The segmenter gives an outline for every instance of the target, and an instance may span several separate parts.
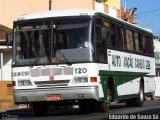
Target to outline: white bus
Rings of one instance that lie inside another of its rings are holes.
[[[48,106],[70,105],[74,104],[79,105],[79,108],[84,111],[102,109],[108,113],[110,102],[117,101],[124,102],[129,106],[143,106],[144,96],[150,96],[155,90],[155,83],[154,79],[155,71],[155,62],[153,48],[153,38],[151,32],[135,25],[126,22],[103,13],[90,10],[60,10],[58,11],[49,11],[21,16],[15,19],[13,29],[13,46],[12,69],[12,78],[15,83],[14,90],[14,99],[16,104],[25,103],[31,104],[36,115],[43,115],[47,114]]]

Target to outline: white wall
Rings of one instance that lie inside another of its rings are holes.
[[[108,13],[110,16],[117,17],[117,10],[112,8],[111,9],[110,7],[108,12],[110,13]]]
[[[5,80],[6,81],[11,80],[11,51],[3,51],[3,67],[2,71],[3,69],[2,74],[1,76],[1,60],[0,63],[0,80]],[[1,55],[0,57],[1,59]]]
[[[101,12],[105,12],[104,9],[104,3],[101,3],[95,2],[95,10]],[[109,7],[108,9],[108,13],[110,16],[117,17],[117,10],[118,9]]]
[[[95,2],[95,10],[100,12],[104,12],[104,4],[102,3]]]
[[[155,96],[160,97],[160,77],[155,77],[156,86],[155,95]]]

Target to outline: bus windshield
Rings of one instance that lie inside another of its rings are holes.
[[[13,65],[29,65],[31,66],[43,64],[54,64],[77,63],[88,62],[92,62],[93,58],[92,59],[93,49],[93,45],[91,41],[91,32],[92,28],[91,24],[91,20],[85,19],[69,19],[64,20],[63,18],[63,20],[43,21],[27,21],[19,22],[15,23],[14,31],[14,35],[13,60]]]

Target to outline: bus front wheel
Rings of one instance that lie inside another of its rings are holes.
[[[48,105],[44,103],[38,102],[34,103],[32,103],[32,105],[33,111],[36,116],[46,116],[48,111]]]
[[[109,112],[110,105],[110,101],[112,98],[111,90],[110,89],[108,85],[107,86],[107,93],[106,91],[107,95],[106,93],[106,99],[101,103],[101,107],[99,108],[103,109],[101,110],[107,113]]]

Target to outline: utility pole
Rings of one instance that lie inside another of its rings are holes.
[[[49,0],[49,10],[53,9],[52,8],[52,0]]]
[[[126,13],[126,0],[124,0],[124,10]]]

